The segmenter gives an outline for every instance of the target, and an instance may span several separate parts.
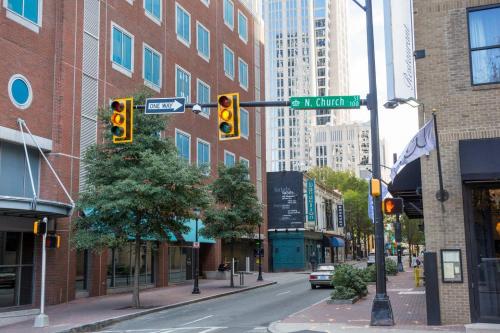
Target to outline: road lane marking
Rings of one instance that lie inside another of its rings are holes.
[[[187,323],[180,325],[181,326],[185,326],[198,322],[203,320],[214,316],[215,315],[210,315],[203,317]]]
[[[276,295],[278,296],[290,293],[291,291],[290,290],[285,292],[279,293]]]
[[[425,291],[401,291],[403,292],[399,292],[398,295],[424,295],[425,293]]]

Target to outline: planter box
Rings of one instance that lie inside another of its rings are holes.
[[[359,300],[359,296],[355,296],[354,298],[348,299],[333,299],[327,300],[327,304],[338,304],[336,305],[345,304],[353,304]]]

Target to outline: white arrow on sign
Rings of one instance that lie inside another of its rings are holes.
[[[180,97],[176,97],[174,98],[155,98],[147,99],[146,103],[146,107],[145,114],[160,114],[179,113],[183,113],[185,109],[185,99]]]
[[[172,103],[171,108],[175,111],[184,105],[180,103],[176,100]]]

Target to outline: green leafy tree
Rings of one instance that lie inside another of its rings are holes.
[[[109,124],[111,109],[102,109],[99,116],[105,125],[103,142],[90,147],[86,153],[84,160],[87,177],[84,190],[80,195],[77,205],[80,210],[87,211],[86,215],[78,218],[74,225],[73,246],[78,249],[92,249],[97,251],[112,247],[119,247],[133,240],[135,244],[134,281],[132,302],[134,307],[140,307],[139,288],[140,254],[141,242],[146,236],[162,240],[168,239],[169,232],[185,232],[184,220],[193,216],[192,207],[206,207],[209,196],[203,183],[203,174],[198,168],[187,163],[179,157],[175,146],[169,138],[161,138],[160,133],[166,128],[167,120],[164,116],[148,115],[136,110],[134,117],[134,142],[126,144],[112,144]],[[135,104],[144,104],[146,96],[144,92],[134,96]]]
[[[410,219],[404,214],[400,218],[402,229],[402,235],[403,241],[407,242],[409,246],[409,261],[411,265],[412,257],[411,259],[413,247],[415,245],[418,247],[425,244],[425,235],[423,231],[420,226],[424,223],[421,219]]]
[[[199,232],[208,237],[224,239],[230,243],[230,254],[232,259],[234,256],[234,240],[247,236],[253,235],[257,226],[262,222],[262,218],[261,213],[262,209],[257,197],[255,187],[250,181],[248,177],[248,169],[244,164],[238,163],[232,167],[219,166],[218,173],[218,178],[211,184],[210,188],[216,204],[211,206],[205,211],[205,227]],[[234,287],[233,275],[231,274],[230,286]],[[231,272],[233,271],[232,260],[231,261]]]

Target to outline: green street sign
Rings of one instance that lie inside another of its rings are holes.
[[[300,97],[290,97],[290,104],[291,108],[298,109],[360,109],[360,98],[359,94],[354,96],[322,96]]]

